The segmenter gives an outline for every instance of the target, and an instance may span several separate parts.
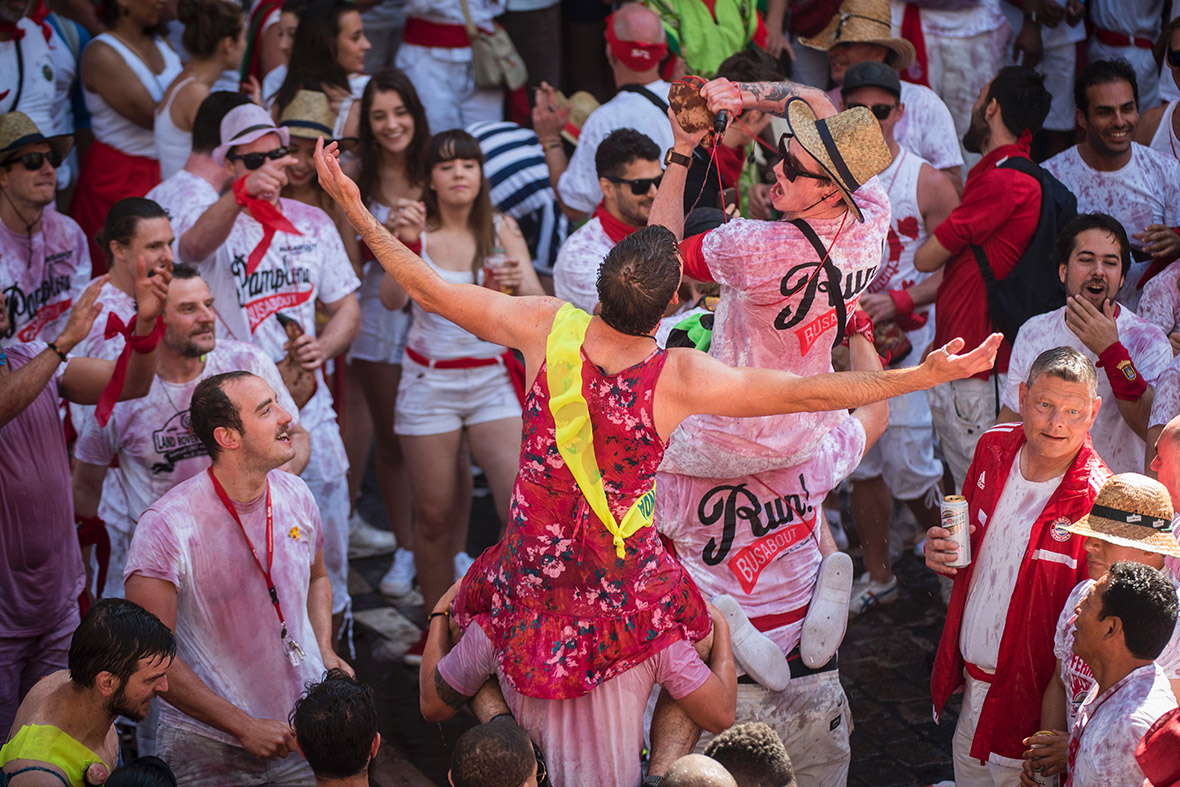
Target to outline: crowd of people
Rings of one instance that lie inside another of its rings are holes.
[[[362,785],[382,743],[373,696],[347,661],[352,634],[349,558],[389,556],[379,591],[399,600],[420,589],[423,630],[403,660],[418,671],[422,718],[477,717],[451,753],[455,787],[847,784],[854,712],[840,680],[838,652],[849,622],[899,600],[894,512],[906,508],[919,526],[912,546],[939,577],[947,614],[929,682],[936,721],[954,693],[963,695],[947,760],[957,785],[1180,785],[1180,546],[1173,528],[1180,491],[1180,10],[1164,0],[816,0],[641,0],[253,0],[6,0],[0,7],[0,784],[25,785]],[[500,531],[481,555],[466,554],[475,483],[487,484]],[[367,523],[356,507],[371,462],[390,530]],[[859,576],[841,522],[841,486],[861,559]],[[134,730],[135,760],[120,744]]]

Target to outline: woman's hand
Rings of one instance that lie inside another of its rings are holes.
[[[419,241],[424,230],[426,218],[426,208],[423,202],[402,198],[397,201],[394,211],[390,213],[389,221],[386,226],[401,242],[407,245],[413,245]]]

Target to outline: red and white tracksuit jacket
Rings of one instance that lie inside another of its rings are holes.
[[[1041,701],[1056,664],[1053,648],[1055,623],[1071,590],[1088,575],[1082,538],[1060,528],[1088,513],[1102,485],[1112,474],[1094,451],[1089,435],[1061,482],[1030,529],[1029,540],[1017,578],[1000,643],[996,674],[981,710],[970,753],[984,762],[993,754],[1019,761],[1025,748],[1021,741],[1040,729]],[[969,521],[978,527],[971,537],[972,556],[977,554],[1020,447],[1026,442],[1021,424],[1003,424],[992,428],[981,437],[962,490],[967,500]],[[936,721],[948,698],[965,684],[965,667],[977,678],[984,674],[964,662],[959,640],[967,593],[975,566],[975,561],[955,575],[953,591],[933,670],[931,687]]]

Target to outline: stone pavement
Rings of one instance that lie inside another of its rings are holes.
[[[936,577],[907,549],[895,566],[900,585],[899,601],[852,621],[840,653],[841,673],[854,718],[849,784],[858,787],[921,787],[953,778],[950,748],[959,701],[954,697],[939,726],[933,723],[929,695],[929,674],[945,614]],[[390,601],[375,590],[390,561],[389,556],[354,560],[351,581],[357,618],[355,666],[359,677],[374,688],[379,706],[382,752],[370,773],[374,786],[446,784],[447,765],[456,738],[475,721],[463,714],[444,724],[426,724],[418,712],[417,671],[401,665],[400,656],[417,639],[423,621],[418,594]],[[476,498],[469,549],[474,555],[496,537],[489,499]],[[371,492],[362,499],[361,512],[374,523],[384,522],[380,503]]]

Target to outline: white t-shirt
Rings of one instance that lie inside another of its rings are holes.
[[[959,640],[962,658],[988,672],[995,672],[1008,609],[1023,560],[1028,548],[1031,528],[1060,483],[1062,476],[1039,482],[1032,482],[1025,479],[1020,468],[1023,447],[1017,454],[988,526],[988,530],[974,559],[975,567],[968,590]]]
[[[7,346],[17,342],[39,341],[53,341],[65,327],[75,296],[81,295],[91,277],[91,261],[85,235],[75,221],[48,206],[42,213],[41,229],[29,238],[25,233],[15,232],[0,221],[0,290],[4,298],[11,328],[7,335],[0,336],[0,345]]]
[[[613,131],[623,128],[632,128],[653,140],[659,149],[661,159],[674,142],[667,113],[642,94],[621,90],[616,96],[593,111],[586,120],[581,131],[578,144],[566,170],[559,179],[558,192],[564,204],[575,210],[588,213],[603,199],[595,164],[595,157],[599,145]],[[666,103],[670,84],[661,79],[642,87]]]
[[[1171,227],[1180,225],[1180,162],[1133,142],[1131,160],[1118,171],[1102,172],[1093,169],[1083,162],[1076,145],[1046,161],[1041,165],[1075,194],[1079,213],[1096,212],[1108,213],[1122,223],[1133,249],[1141,249],[1141,243],[1130,236],[1151,224],[1161,224]],[[1135,308],[1142,293],[1137,287],[1140,277],[1150,265],[1150,261],[1133,263],[1118,297],[1119,302]]]
[[[219,199],[218,191],[205,179],[182,168],[172,176],[164,180],[149,191],[146,197],[158,203],[168,214],[172,230],[176,239],[174,250],[180,262],[199,263],[204,260],[180,258],[180,240],[185,233],[190,230],[205,211]]]
[[[1155,276],[1144,286],[1137,312],[1142,319],[1157,326],[1167,335],[1180,329],[1180,264],[1174,262]]]
[[[600,219],[593,217],[567,238],[559,249],[554,267],[554,290],[557,297],[569,302],[581,310],[592,314],[599,303],[597,280],[599,270],[605,257],[615,245],[603,230]]]
[[[246,537],[214,491],[209,474],[203,472],[176,486],[143,514],[133,536],[123,577],[136,574],[170,582],[178,591],[176,627],[177,654],[214,693],[255,718],[285,721],[307,682],[319,680],[325,670],[307,610],[310,571],[324,539],[319,510],[305,483],[299,477],[274,469],[268,476],[273,513],[273,552],[272,575],[290,636],[303,648],[305,659],[293,668],[279,635],[280,624],[262,572],[249,546],[266,562],[266,494],[248,503],[235,503]],[[210,727],[161,700],[160,724],[240,746],[234,737]]]
[[[1065,306],[1029,319],[1021,328],[1011,353],[1007,383],[1002,398],[1002,404],[1019,413],[1019,385],[1026,382],[1032,365],[1039,354],[1049,349],[1062,346],[1073,348],[1096,364],[1097,357],[1065,323]],[[1114,473],[1142,472],[1146,444],[1123,419],[1105,371],[1099,368],[1097,376],[1098,394],[1102,399],[1102,405],[1090,433],[1095,450]],[[1149,385],[1153,385],[1173,359],[1168,339],[1159,329],[1141,319],[1125,306],[1120,306],[1116,321],[1120,341],[1127,350],[1138,372]]]
[[[974,7],[958,10],[920,9],[921,28],[924,35],[931,35],[955,38],[965,38],[998,29],[1005,21],[999,9],[1000,0],[982,0]],[[893,34],[899,35],[906,4],[903,0],[890,0]]]
[[[40,26],[26,16],[17,22],[16,27],[25,32],[20,41],[11,40],[0,42],[0,72],[6,75],[0,87],[0,114],[18,110],[30,118],[45,137],[58,133],[55,118],[56,76],[50,44],[45,40]],[[16,84],[17,74],[23,74],[19,91]]]
[[[263,228],[246,210],[239,213],[227,240],[217,251],[210,263],[202,267],[202,273],[214,297],[218,320],[218,337],[254,342],[276,363],[284,358],[287,336],[275,314],[280,312],[295,319],[306,333],[316,335],[315,300],[332,303],[350,295],[359,287],[359,281],[349,261],[336,226],[323,210],[294,200],[281,199],[281,211],[302,235],[277,232],[255,270],[247,276],[247,259],[262,238]],[[300,413],[301,423],[310,434],[323,423],[334,420],[330,396],[321,372],[317,370],[318,390]],[[319,456],[314,463],[326,473],[335,470],[321,467]],[[339,457],[333,457],[333,468],[338,469],[348,466],[336,467]]]
[[[1153,387],[1154,394],[1151,412],[1149,420],[1149,428],[1158,425],[1166,425],[1171,419],[1180,414],[1180,356],[1173,358],[1166,369],[1161,373]]]
[[[205,367],[199,375],[186,383],[169,383],[156,376],[148,394],[143,398],[117,403],[106,426],[101,428],[94,418],[88,418],[80,427],[74,455],[81,461],[104,466],[118,455],[119,467],[111,471],[126,497],[126,508],[107,505],[105,494],[97,513],[107,524],[124,533],[131,533],[142,513],[171,488],[205,470],[210,463],[205,447],[192,432],[189,409],[193,391],[201,380],[223,372],[245,370],[260,376],[275,390],[279,404],[298,424],[298,412],[273,362],[255,345],[223,339],[206,357]]]
[[[937,169],[945,169],[963,165],[963,157],[953,119],[946,105],[932,89],[910,82],[902,81],[899,102],[905,106],[904,113],[894,127],[894,138],[904,148],[915,152]],[[837,108],[843,108],[841,88],[837,86],[827,93]],[[886,177],[881,176],[882,182],[888,182]]]
[[[1098,696],[1096,683],[1078,712],[1078,718],[1071,732],[1071,746],[1080,739],[1071,777],[1073,787],[1143,787],[1145,776],[1135,757],[1135,749],[1152,724],[1165,713],[1178,706],[1169,683],[1158,664],[1149,664],[1136,669]]]
[[[1073,728],[1078,710],[1095,682],[1090,667],[1072,650],[1076,632],[1076,608],[1094,584],[1095,580],[1085,580],[1077,585],[1070,594],[1058,619],[1054,641],[1054,653],[1061,662],[1061,677],[1066,693],[1067,730]],[[1155,660],[1169,681],[1180,679],[1180,627],[1177,627],[1161,655]],[[1180,585],[1171,570],[1165,567],[1164,572],[1180,594]]]

